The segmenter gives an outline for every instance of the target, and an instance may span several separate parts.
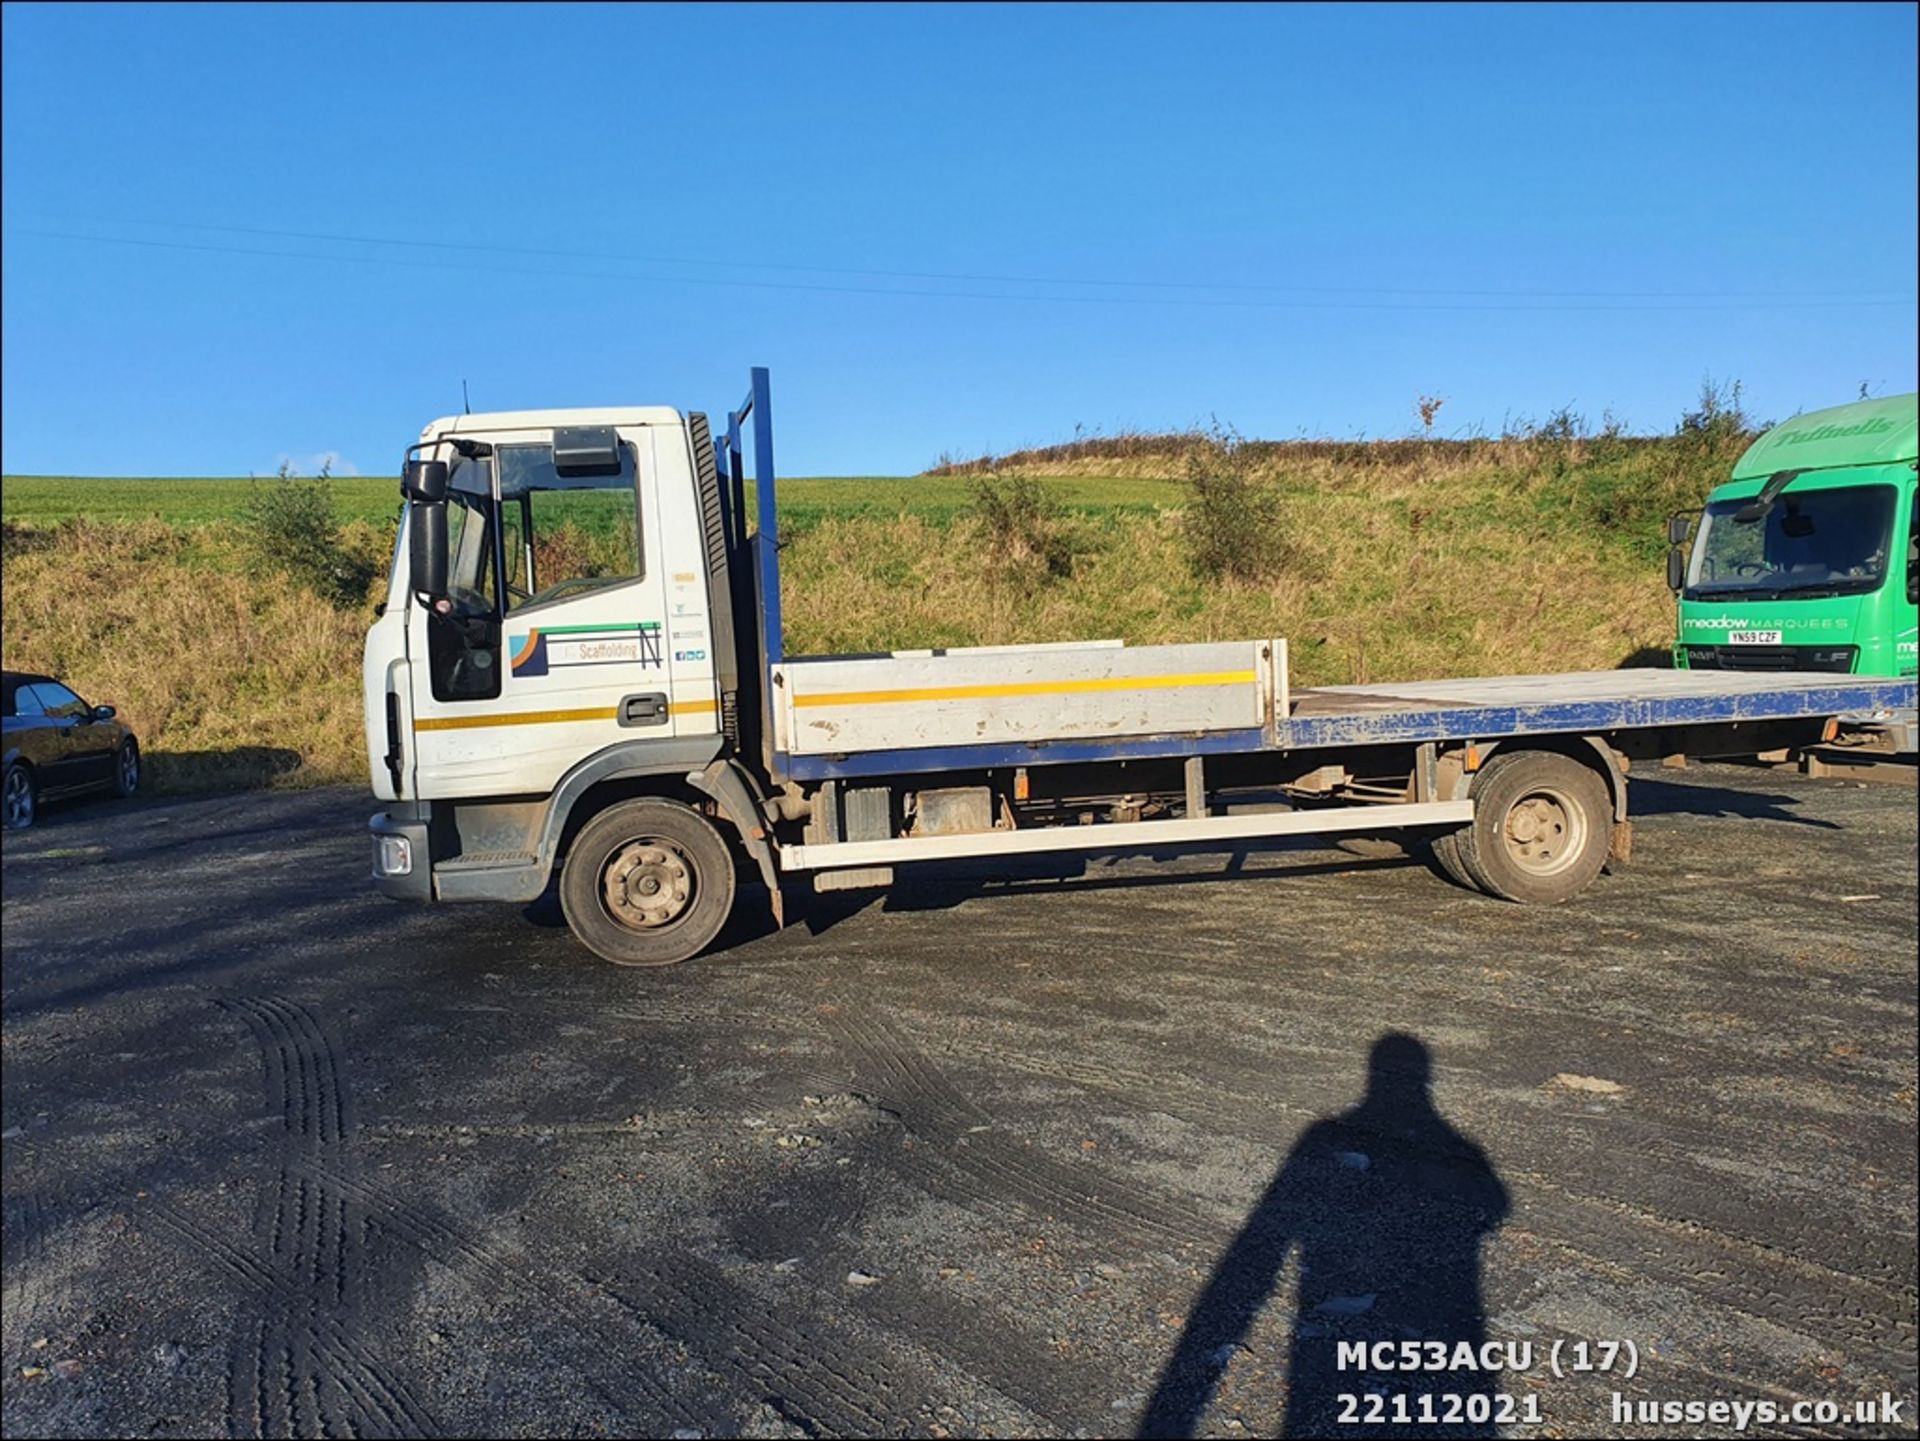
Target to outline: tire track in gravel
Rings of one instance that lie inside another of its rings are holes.
[[[15,1337],[27,1335],[47,1302],[41,1273],[46,1263],[46,1235],[55,1223],[53,1207],[40,1195],[30,1192],[6,1199],[0,1210],[0,1317],[8,1334]]]
[[[1540,1209],[1551,1216],[1504,1228],[1515,1238],[1653,1283],[1673,1286],[1714,1310],[1735,1314],[1804,1336],[1818,1351],[1837,1346],[1891,1378],[1910,1370],[1920,1338],[1913,1291],[1891,1292],[1877,1282],[1697,1223],[1653,1215],[1580,1194],[1559,1180],[1534,1173],[1508,1171],[1534,1193],[1549,1199]]]
[[[350,1425],[355,1415],[373,1435],[434,1436],[437,1432],[429,1416],[411,1394],[334,1315],[315,1313],[310,1292],[168,1201],[154,1201],[150,1214],[231,1277],[246,1285],[267,1313],[257,1330],[263,1354],[277,1347],[283,1363],[306,1370],[283,1370],[276,1376],[265,1366],[243,1378],[232,1378],[232,1396],[242,1413],[229,1419],[245,1424],[245,1405],[250,1401],[259,1408],[251,1418],[256,1422],[278,1409],[282,1416],[295,1413],[303,1423],[320,1403],[322,1376],[345,1404],[323,1414],[328,1430],[357,1434]]]
[[[692,1255],[631,1260],[604,1277],[562,1271],[538,1274],[425,1207],[374,1183],[335,1175],[325,1178],[367,1207],[375,1223],[447,1266],[498,1287],[535,1294],[553,1317],[580,1316],[585,1331],[599,1332],[609,1320],[684,1349],[738,1391],[764,1403],[808,1434],[898,1434],[919,1426],[904,1396],[931,1382],[931,1372],[911,1387],[903,1381],[901,1357],[874,1354],[842,1319],[823,1308],[767,1302],[726,1277],[719,1268]],[[563,1360],[611,1399],[639,1390],[670,1420],[700,1430],[702,1418],[637,1365],[600,1374]]]
[[[986,1316],[977,1307],[891,1277],[888,1284],[862,1300],[861,1310],[883,1326],[937,1355],[957,1361],[967,1372],[1031,1414],[1038,1422],[1029,1435],[1073,1435],[1089,1416],[1109,1425],[1112,1417],[1106,1403],[1116,1383],[1108,1371],[1058,1355],[1050,1345],[1005,1316]]]
[[[1796,1273],[1830,1278],[1848,1290],[1874,1292],[1912,1307],[1916,1292],[1888,1252],[1879,1255],[1837,1254],[1834,1248],[1849,1241],[1816,1228],[1792,1238],[1792,1250],[1765,1238],[1783,1222],[1775,1195],[1749,1196],[1722,1176],[1698,1178],[1681,1173],[1691,1162],[1684,1148],[1660,1136],[1615,1149],[1598,1140],[1529,1158],[1501,1157],[1502,1173],[1548,1187],[1571,1202],[1578,1198],[1652,1228],[1682,1227],[1750,1254],[1790,1264]],[[994,1065],[1115,1097],[1132,1108],[1155,1111],[1189,1123],[1272,1146],[1285,1138],[1283,1121],[1303,1123],[1344,1108],[1353,1100],[1349,1081],[1316,1081],[1289,1070],[1282,1089],[1184,1077],[1170,1071],[1156,1074],[1059,1053],[1044,1056],[995,1050]],[[1647,1193],[1635,1200],[1620,1196],[1621,1156],[1631,1154]],[[1732,1207],[1735,1216],[1716,1226],[1675,1218],[1727,1214]],[[1904,1239],[1909,1232],[1881,1224],[1873,1234]],[[1256,1067],[1230,1067],[1235,1076],[1257,1075]],[[1471,1118],[1483,1131],[1489,1116]],[[1572,1117],[1584,1126],[1593,1117]]]
[[[635,1325],[653,1345],[678,1339],[651,1322],[644,1308],[608,1297],[600,1284],[567,1269],[534,1270],[531,1264],[475,1237],[451,1219],[376,1182],[315,1168],[316,1176],[366,1209],[372,1224],[473,1283],[476,1279],[501,1292],[530,1295],[539,1301],[550,1318],[578,1317],[584,1334],[597,1334],[604,1323]],[[629,1365],[614,1371],[564,1358],[558,1362],[582,1377],[616,1413],[631,1414],[636,1391],[667,1421],[689,1429],[701,1429],[709,1421],[641,1367]]]
[[[592,1281],[609,1299],[678,1341],[724,1374],[748,1383],[767,1406],[808,1435],[904,1435],[919,1428],[911,1398],[926,1395],[931,1377],[904,1374],[899,1356],[873,1356],[848,1325],[824,1310],[767,1301],[734,1284],[717,1267],[686,1255],[632,1263],[618,1275]]]
[[[229,1427],[236,1435],[355,1436],[357,1423],[376,1433],[433,1434],[432,1420],[395,1382],[354,1350],[342,1350],[337,1337],[354,1332],[366,1282],[367,1213],[326,1175],[352,1173],[350,1096],[337,1048],[324,1026],[306,1006],[282,996],[224,996],[215,1004],[245,1021],[262,1053],[267,1109],[281,1119],[274,1176],[262,1190],[255,1222],[256,1237],[264,1244],[272,1303],[264,1315],[245,1327],[231,1354],[229,1385]],[[221,1252],[231,1272],[232,1256]]]
[[[981,1188],[963,1198],[971,1206],[999,1200],[1034,1215],[1071,1224],[1095,1237],[1112,1228],[1142,1242],[1170,1247],[1217,1242],[1227,1230],[1138,1185],[1121,1186],[1087,1168],[1064,1165],[1018,1139],[998,1134],[988,1113],[958,1090],[921,1050],[878,1014],[850,1003],[820,1007],[826,1026],[851,1069],[854,1088],[899,1116],[908,1129],[934,1146],[892,1152],[889,1159],[916,1167],[959,1169]]]

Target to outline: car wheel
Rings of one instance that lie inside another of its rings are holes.
[[[651,797],[622,802],[592,818],[573,841],[562,869],[559,890],[563,912],[577,939],[602,958],[623,966],[661,966],[683,961],[699,953],[716,937],[732,909],[736,884],[731,851],[714,827],[687,805]]]
[[[31,768],[19,761],[7,765],[4,778],[4,822],[7,829],[27,829],[33,824],[37,801],[37,788]]]
[[[116,755],[114,774],[114,791],[117,796],[124,798],[133,796],[138,788],[141,772],[141,761],[137,742],[130,736],[120,747]]]

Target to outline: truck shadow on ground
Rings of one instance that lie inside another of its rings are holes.
[[[1793,813],[1803,803],[1792,795],[1743,791],[1700,784],[1665,782],[1635,775],[1629,782],[1629,808],[1635,818],[1675,815],[1764,820],[1831,830],[1844,829],[1836,822]]]
[[[815,893],[804,876],[786,886],[785,910],[788,924],[803,924],[815,936],[877,905],[889,914],[947,910],[973,899],[1061,892],[1096,892],[1195,884],[1224,879],[1283,879],[1372,870],[1399,869],[1422,864],[1415,856],[1341,860],[1245,869],[1251,856],[1312,853],[1322,849],[1284,840],[1267,845],[1241,846],[1229,853],[1205,852],[1208,857],[1224,855],[1224,865],[1202,869],[1190,867],[1158,873],[1108,872],[1108,864],[1129,856],[1166,861],[1196,858],[1194,850],[1143,849],[1084,856],[1019,856],[998,858],[989,863],[969,860],[925,863],[903,870],[892,888]],[[765,887],[742,878],[732,916],[708,953],[721,953],[778,932]],[[556,882],[520,913],[529,924],[548,929],[566,929]]]
[[[1406,1371],[1372,1365],[1373,1347],[1386,1342],[1390,1360],[1409,1338],[1443,1345],[1449,1359],[1465,1344],[1478,1356],[1487,1337],[1481,1285],[1481,1249],[1509,1212],[1509,1194],[1482,1148],[1439,1115],[1430,1092],[1431,1059],[1426,1045],[1411,1035],[1389,1031],[1371,1047],[1366,1094],[1354,1107],[1312,1124],[1293,1146],[1191,1307],[1184,1329],[1139,1420],[1140,1437],[1186,1437],[1202,1423],[1226,1373],[1282,1283],[1290,1256],[1298,1258],[1283,1435],[1292,1437],[1432,1435],[1436,1420],[1453,1436],[1494,1437],[1497,1372],[1477,1369]],[[1367,1346],[1368,1364],[1341,1366],[1341,1344]],[[1386,1393],[1375,1416],[1371,1393]],[[1247,1418],[1257,1432],[1267,1418]]]
[[[1282,838],[1271,843],[1239,846],[1230,851],[1158,848],[1140,848],[1090,854],[999,857],[987,863],[975,860],[925,863],[901,870],[892,888],[813,894],[804,879],[791,889],[787,903],[789,919],[799,918],[817,935],[877,904],[889,914],[947,910],[974,899],[1065,893],[1092,893],[1193,885],[1222,880],[1285,880],[1327,875],[1403,869],[1420,865],[1419,852],[1363,860],[1360,856],[1248,867],[1255,857],[1325,856],[1325,847]],[[1125,858],[1187,864],[1153,873],[1112,868]]]

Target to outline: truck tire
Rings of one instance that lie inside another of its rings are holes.
[[[617,965],[639,967],[664,966],[692,958],[713,941],[732,911],[736,875],[730,850],[715,828],[687,805],[664,799],[646,798],[621,802],[596,815],[575,837],[562,869],[559,891],[563,911],[574,935],[595,954]]]
[[[1464,888],[1471,890],[1482,889],[1481,885],[1468,871],[1460,855],[1459,846],[1460,835],[1471,827],[1463,826],[1459,830],[1436,836],[1431,841],[1429,850],[1436,867],[1448,878]]]
[[[1449,840],[1456,860],[1474,884],[1491,895],[1520,903],[1558,904],[1579,893],[1598,876],[1607,859],[1614,811],[1606,782],[1594,769],[1565,754],[1541,750],[1502,750],[1474,776],[1469,793],[1476,806],[1472,822],[1434,845],[1443,865]]]

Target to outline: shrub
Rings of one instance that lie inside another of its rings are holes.
[[[1040,482],[1025,474],[1005,478],[988,471],[974,476],[969,483],[975,517],[979,521],[990,550],[1003,573],[1024,590],[1031,591],[1048,582],[1071,575],[1075,550],[1073,540],[1059,507]]]
[[[330,469],[324,466],[315,477],[299,477],[289,464],[282,463],[273,482],[255,485],[241,524],[258,571],[290,577],[338,608],[361,606],[379,569],[377,560],[346,544],[332,495]]]
[[[1209,430],[1192,437],[1183,468],[1191,500],[1185,515],[1185,534],[1194,567],[1202,577],[1254,582],[1275,578],[1298,554],[1284,527],[1283,502],[1276,479],[1257,466],[1256,453],[1238,432],[1215,423]]]
[[[1703,378],[1697,407],[1683,414],[1675,431],[1685,449],[1698,454],[1732,459],[1758,431],[1768,427],[1756,424],[1744,409],[1741,381],[1718,383],[1709,375]]]

